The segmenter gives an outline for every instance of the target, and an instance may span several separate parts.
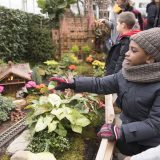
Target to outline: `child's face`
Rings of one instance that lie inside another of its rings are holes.
[[[117,24],[116,29],[118,33],[122,34],[123,32],[124,26],[125,28],[124,23],[120,23],[117,19]]]
[[[129,47],[129,51],[125,54],[125,58],[123,64],[129,66],[135,66],[137,65],[146,64],[150,56],[146,54],[142,48],[140,48],[140,46],[135,42],[131,40]]]

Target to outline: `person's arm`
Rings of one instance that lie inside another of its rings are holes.
[[[123,160],[160,160],[160,144],[159,146],[149,149],[143,152],[138,154],[131,157],[127,157]]]
[[[159,136],[160,130],[160,91],[155,97],[154,101],[149,113],[148,118],[143,121],[132,122],[127,124],[122,124],[122,128],[125,138],[126,142],[128,143],[142,141],[147,140],[154,137]]]
[[[80,77],[74,78],[75,88],[75,92],[86,92],[100,94],[108,94],[117,93],[119,89],[118,82],[118,76],[122,73],[118,73],[113,75],[102,77],[103,78],[97,77]]]
[[[57,84],[54,89],[50,90],[59,90],[63,91],[66,89],[72,89],[76,92],[82,93],[80,92],[86,92],[100,94],[108,94],[117,93],[119,92],[119,88],[118,81],[119,77],[123,75],[122,74],[120,71],[119,73],[108,76],[102,77],[103,78],[97,77],[78,77],[71,79],[67,79],[59,77],[52,77],[48,80],[57,82]]]

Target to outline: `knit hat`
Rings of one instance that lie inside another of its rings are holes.
[[[154,28],[139,32],[136,34],[131,36],[131,40],[135,41],[146,53],[146,54],[151,55],[158,63],[160,60],[160,28],[158,27],[156,28]]]

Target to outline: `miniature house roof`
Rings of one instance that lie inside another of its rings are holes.
[[[17,76],[27,80],[31,80],[31,77],[29,73],[31,72],[31,70],[29,64],[30,63],[20,64],[16,64],[10,63],[7,65],[1,65],[0,68],[0,81],[1,81],[7,77],[8,75],[13,74]]]

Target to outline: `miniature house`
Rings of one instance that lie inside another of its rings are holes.
[[[15,93],[23,87],[27,81],[31,80],[31,78],[30,71],[31,73],[30,67],[28,63],[24,64],[14,64],[11,62],[10,62],[6,65],[1,65],[0,68],[0,85],[3,86],[4,86],[4,91],[5,95],[7,93]]]

